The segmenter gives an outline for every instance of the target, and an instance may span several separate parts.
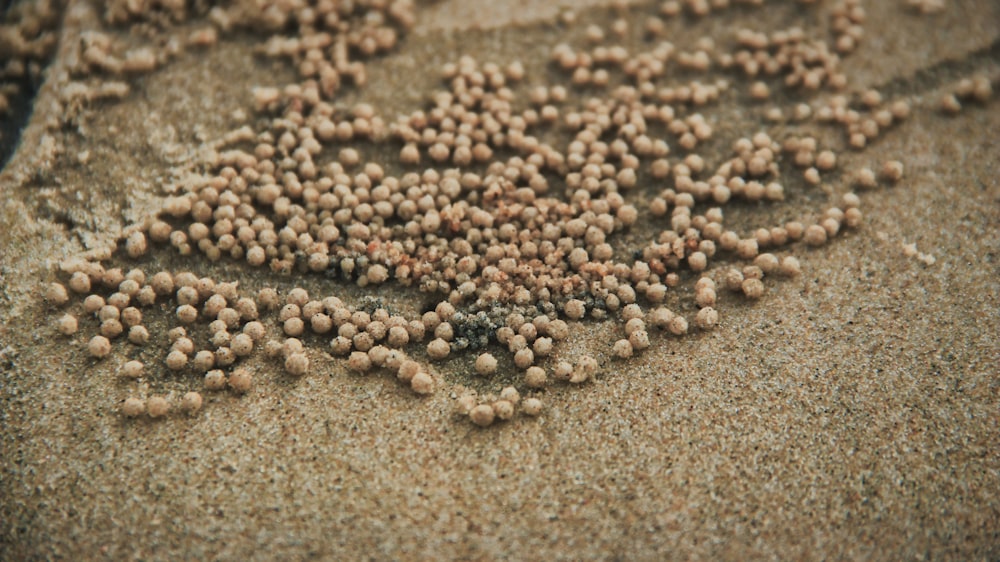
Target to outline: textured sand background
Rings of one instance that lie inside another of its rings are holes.
[[[662,559],[667,558],[996,559],[1000,554],[1000,112],[996,101],[948,118],[930,109],[947,86],[970,73],[1000,69],[1000,6],[991,0],[954,0],[943,14],[926,18],[899,9],[902,2],[869,2],[868,36],[845,64],[856,86],[879,86],[885,94],[914,96],[914,116],[863,153],[842,155],[845,170],[895,157],[907,165],[907,178],[897,186],[864,194],[866,225],[802,257],[804,275],[777,285],[754,305],[724,295],[724,320],[716,330],[676,339],[659,338],[647,353],[626,363],[607,362],[603,377],[581,388],[551,387],[541,419],[523,418],[484,430],[452,417],[452,396],[446,391],[421,399],[386,377],[348,375],[342,362],[314,355],[320,371],[297,381],[276,374],[261,381],[248,396],[210,395],[201,415],[162,422],[123,419],[116,409],[125,392],[114,372],[124,356],[96,363],[79,352],[86,340],[55,337],[49,309],[38,299],[40,281],[53,279],[53,262],[116,235],[126,219],[140,215],[172,169],[192,159],[199,144],[243,123],[234,112],[249,105],[249,85],[268,83],[289,70],[252,56],[245,37],[228,38],[210,50],[186,53],[164,69],[138,79],[125,102],[96,107],[77,129],[59,132],[62,156],[47,155],[41,137],[61,78],[57,55],[19,150],[0,177],[0,559]],[[432,69],[464,52],[500,61],[522,58],[531,71],[545,72],[541,58],[556,39],[546,3],[494,0],[485,14],[517,14],[518,28],[456,2],[438,2],[397,53],[369,65],[370,85],[344,96],[408,108],[420,103],[437,78]],[[787,13],[738,12],[676,33],[692,37],[741,25],[779,25]],[[567,355],[593,349],[604,359],[606,325],[576,326]],[[95,16],[82,4],[62,30],[66,42]],[[931,267],[902,253],[903,241],[937,257]],[[441,370],[461,382],[468,360],[456,358]],[[585,8],[581,20],[606,18],[602,9]],[[736,104],[725,110],[735,118],[756,109]],[[73,162],[81,149],[91,151],[87,166]],[[814,207],[794,200],[785,212]]]

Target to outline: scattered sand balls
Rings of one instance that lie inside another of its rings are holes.
[[[87,346],[89,352],[92,357],[100,359],[107,357],[111,351],[111,343],[105,336],[97,335],[90,339]]]
[[[500,395],[500,400],[504,400],[509,402],[514,405],[517,405],[520,401],[520,395],[516,388],[512,386],[509,386],[502,389]]]
[[[827,230],[821,225],[814,224],[807,227],[804,234],[804,241],[811,246],[821,246],[827,242],[828,236]]]
[[[770,89],[767,84],[761,81],[757,81],[752,84],[750,90],[750,96],[756,100],[767,100],[770,96]]]
[[[737,254],[741,259],[748,260],[753,259],[757,256],[759,249],[759,245],[756,239],[751,238],[740,240],[737,244]]]
[[[831,151],[827,150],[820,153],[819,154],[816,159],[816,165],[819,170],[824,171],[832,170],[836,165],[837,159],[836,154]]]
[[[305,330],[305,325],[302,319],[298,317],[293,317],[285,320],[283,324],[283,330],[286,335],[294,337],[297,337],[303,334]]]
[[[129,342],[135,345],[143,345],[149,341],[149,334],[147,329],[143,326],[134,326],[129,329],[129,332],[127,338]]]
[[[917,248],[916,243],[904,243],[902,245],[904,255],[912,258],[916,258],[927,266],[933,266],[937,259],[931,254],[918,251]]]
[[[558,380],[569,382],[573,374],[573,368],[572,364],[566,361],[559,361],[553,369],[553,377]]]
[[[993,88],[993,84],[988,76],[981,75],[977,75],[969,79],[964,79],[959,82],[956,92],[964,98],[970,98],[979,103],[985,103],[991,100],[994,93]]]
[[[73,273],[69,280],[69,286],[72,291],[79,294],[88,293],[91,289],[91,279],[87,274],[80,271]]]
[[[284,366],[287,373],[294,376],[303,376],[309,371],[309,359],[304,353],[296,352],[297,353],[292,353],[285,359]]]
[[[456,399],[455,404],[455,413],[464,416],[468,416],[472,410],[477,405],[476,400],[476,396],[473,394],[463,394]]]
[[[599,364],[596,359],[588,355],[583,355],[578,360],[570,380],[571,383],[578,384],[594,378],[599,370]]]
[[[339,336],[330,341],[331,354],[342,356],[349,354],[353,347],[353,343],[351,339],[343,336]]]
[[[870,189],[876,187],[877,185],[876,177],[873,171],[869,168],[865,167],[855,171],[854,182],[858,187]]]
[[[215,364],[215,355],[212,351],[206,350],[200,350],[195,355],[191,363],[195,370],[201,372],[206,372],[212,369]]]
[[[886,161],[881,168],[880,175],[884,180],[894,183],[902,180],[904,168],[901,162],[892,160],[894,161]]]
[[[249,336],[253,342],[260,342],[266,334],[266,329],[262,323],[258,321],[251,321],[244,325],[243,329],[243,333]]]
[[[179,321],[184,324],[192,324],[198,319],[198,311],[194,306],[187,304],[178,307],[176,311],[176,316]]]
[[[253,338],[249,335],[243,332],[232,337],[230,341],[230,348],[237,357],[246,357],[250,355],[254,348]]]
[[[688,330],[688,321],[683,316],[677,315],[672,317],[667,326],[668,330],[675,336],[680,336],[686,334]]]
[[[946,8],[946,4],[945,0],[907,0],[906,4],[910,7],[915,9],[922,14],[931,14],[943,11]]]
[[[751,278],[749,279],[745,279],[742,283],[742,291],[745,296],[751,299],[758,299],[762,297],[765,291],[765,287],[761,279]]]
[[[488,353],[483,353],[477,357],[475,364],[475,369],[478,374],[484,376],[492,375],[498,369],[498,363],[494,356]]]
[[[372,362],[368,352],[356,351],[350,354],[348,361],[348,367],[353,371],[360,373],[365,373],[372,369]]]
[[[123,403],[121,409],[122,412],[125,416],[135,418],[146,412],[146,402],[141,399],[133,397],[128,397]]]
[[[698,251],[691,254],[688,258],[688,265],[692,270],[697,272],[704,271],[707,266],[707,256],[702,252]]]
[[[741,292],[744,275],[740,270],[734,268],[729,270],[726,272],[724,281],[726,288],[734,292]],[[672,314],[664,315],[664,319],[667,323],[672,318]]]
[[[545,370],[542,368],[537,366],[533,366],[526,369],[524,380],[526,385],[530,388],[544,388],[547,382],[547,376]]]
[[[646,52],[625,50],[634,27],[625,18],[584,30],[585,47],[562,44],[553,49],[553,60],[566,74],[519,97],[512,83],[528,78],[523,64],[481,64],[467,55],[442,69],[447,85],[424,108],[386,123],[373,105],[335,109],[331,100],[343,82],[361,87],[368,78],[358,57],[385,53],[413,23],[410,7],[375,1],[361,24],[335,13],[338,42],[324,47],[304,38],[274,39],[262,52],[294,60],[301,80],[281,87],[255,88],[252,98],[262,118],[224,136],[231,150],[222,151],[147,224],[130,225],[114,251],[131,260],[165,249],[284,274],[320,275],[365,287],[397,283],[439,296],[441,303],[421,317],[398,316],[374,300],[349,303],[299,287],[244,295],[236,284],[184,272],[146,272],[73,258],[60,265],[62,281],[45,287],[45,300],[57,307],[85,294],[83,325],[92,314],[101,322],[87,349],[96,358],[110,354],[110,341],[124,333],[135,346],[159,341],[159,305],[188,331],[169,332],[168,369],[205,372],[205,389],[223,389],[228,369],[262,350],[296,377],[309,371],[303,343],[320,334],[354,371],[389,370],[419,394],[433,392],[435,379],[403,353],[425,339],[428,358],[439,361],[460,353],[476,353],[475,372],[486,377],[499,371],[497,358],[481,350],[498,342],[508,349],[528,388],[544,388],[549,357],[558,359],[571,321],[621,319],[626,337],[612,343],[612,356],[625,359],[651,346],[649,330],[686,335],[689,320],[660,305],[678,298],[691,311],[687,270],[706,273],[695,285],[692,324],[702,331],[718,325],[716,284],[755,300],[764,295],[763,277],[799,275],[798,259],[778,253],[825,244],[844,228],[861,225],[860,197],[844,197],[842,209],[825,210],[816,223],[756,224],[746,233],[724,223],[724,207],[730,200],[764,205],[790,199],[803,182],[782,182],[787,165],[798,167],[807,183],[835,189],[838,154],[820,147],[829,139],[802,133],[780,140],[752,130],[718,160],[699,149],[715,137],[707,110],[730,86],[727,81],[662,85],[670,63],[697,73],[718,69],[743,77],[752,100],[772,99],[772,88],[783,83],[782,92],[756,113],[790,128],[823,123],[845,129],[849,146],[862,149],[911,113],[906,100],[886,101],[878,90],[779,107],[788,95],[825,89],[849,91],[841,61],[863,40],[864,12],[850,1],[833,9],[832,40],[815,42],[797,28],[772,34],[741,30],[734,51],[706,37],[688,46],[663,44]],[[663,38],[666,18],[685,13],[704,18],[728,2],[667,2],[638,32]],[[157,58],[143,51],[121,58],[101,46],[88,56],[89,64],[109,72],[157,66]],[[478,425],[510,419],[520,400],[504,388],[499,401],[463,408]],[[575,384],[594,378],[600,368],[595,358],[582,356],[576,362],[554,361],[552,377]],[[861,188],[902,180],[903,164],[890,160],[875,174],[868,167],[844,176]],[[953,105],[990,99],[992,83],[977,76],[955,85]],[[353,142],[396,143],[387,163],[368,161]],[[647,211],[638,209],[629,190],[644,189],[647,174],[661,184]],[[250,390],[250,374],[236,366],[227,382],[237,393]],[[218,39],[213,28],[190,32],[189,45],[210,45]],[[59,332],[71,336],[80,326],[68,313],[56,321]],[[653,239],[640,240],[650,215],[660,221]],[[542,402],[530,397],[521,406],[527,415],[538,415]],[[567,93],[577,86],[593,89],[581,103]],[[209,349],[194,350],[207,325]],[[265,343],[271,328],[289,339]],[[312,29],[311,11],[295,24]]]
[[[371,362],[374,367],[387,367],[386,363],[389,358],[390,350],[386,347],[381,345],[377,345],[368,350],[367,354]]]
[[[428,356],[435,360],[442,360],[448,357],[451,351],[450,343],[440,338],[436,338],[427,345],[427,352]]]
[[[201,394],[197,392],[192,391],[184,394],[181,400],[181,408],[185,413],[192,414],[196,413],[201,409],[203,402],[203,398]]]
[[[613,347],[612,353],[620,359],[624,359],[631,358],[633,354],[633,345],[626,339],[621,339],[616,341]]]
[[[101,335],[113,339],[119,336],[123,332],[124,328],[119,320],[115,319],[109,319],[102,322],[99,328]]]
[[[141,324],[142,320],[142,314],[140,310],[134,307],[126,307],[121,314],[121,320],[124,326],[131,327]]]
[[[514,405],[509,401],[501,399],[492,404],[492,408],[497,419],[505,421],[512,419],[515,411]]]
[[[856,207],[846,209],[844,219],[846,225],[851,228],[857,228],[863,221],[863,213]]]
[[[628,340],[635,351],[641,351],[647,349],[651,344],[648,333],[645,329],[632,332],[629,336]]]
[[[531,397],[524,400],[521,407],[522,412],[526,415],[534,417],[541,414],[543,407],[542,401],[537,398]]]
[[[762,270],[763,273],[768,274],[775,272],[779,266],[779,259],[773,254],[769,253],[765,253],[757,256],[757,257],[754,261],[754,265]]]
[[[717,299],[717,295],[713,286],[705,286],[703,287],[696,287],[695,296],[695,303],[701,308],[715,306]],[[759,261],[760,256],[758,256]]]
[[[536,339],[532,344],[532,349],[535,354],[540,357],[547,357],[552,353],[554,346],[552,338],[542,336],[534,338]]]
[[[521,369],[529,369],[534,363],[534,352],[527,347],[516,352],[514,356],[514,362],[517,367]]]
[[[84,311],[88,314],[95,314],[107,304],[104,298],[98,295],[93,294],[88,296],[84,299],[83,306]]]
[[[791,277],[798,276],[801,272],[801,266],[799,260],[793,256],[786,256],[781,260],[780,269],[781,273],[786,276]]]
[[[473,423],[481,427],[487,427],[491,425],[495,418],[495,413],[493,407],[489,405],[482,404],[473,408],[469,413],[469,417]]]
[[[402,382],[411,382],[413,377],[422,371],[421,365],[416,361],[409,359],[405,359],[400,364],[397,376]]]
[[[240,368],[236,368],[230,374],[228,380],[228,384],[232,389],[238,393],[245,393],[249,391],[252,385],[252,376],[246,369]],[[208,376],[206,376],[206,387],[208,380]]]
[[[56,325],[58,332],[63,335],[68,336],[75,334],[78,329],[78,322],[76,317],[68,313],[63,315],[57,320]]]
[[[49,303],[57,306],[61,306],[65,304],[69,301],[69,296],[64,285],[60,283],[50,283],[45,293],[45,298]]]
[[[583,301],[576,299],[572,299],[565,304],[564,311],[565,313],[570,319],[577,320],[581,319],[586,313],[585,303]]]
[[[408,330],[402,326],[391,326],[388,331],[386,340],[389,346],[396,348],[403,348],[410,342],[410,336]]]
[[[161,396],[152,396],[147,402],[146,407],[148,415],[152,418],[160,418],[166,416],[169,412],[170,408],[170,404],[167,399]]]
[[[941,110],[945,113],[953,115],[958,114],[962,109],[962,105],[957,96],[953,92],[942,96],[940,103]]]
[[[206,373],[204,379],[204,387],[208,390],[221,390],[225,388],[227,380],[225,373],[221,370],[213,370]]]
[[[142,362],[135,360],[130,360],[123,365],[122,370],[122,375],[128,378],[132,378],[133,379],[141,377],[144,373],[144,365]]]
[[[145,254],[147,250],[147,242],[145,234],[141,232],[132,232],[126,239],[125,247],[127,255],[133,259],[138,258]]]
[[[188,363],[188,355],[182,351],[175,349],[167,355],[165,362],[167,367],[171,370],[175,371],[180,370],[186,367]]]
[[[697,312],[694,322],[696,327],[703,330],[709,330],[715,327],[718,322],[718,313],[713,307],[705,307]]]
[[[430,375],[425,372],[417,372],[410,381],[412,390],[418,394],[423,395],[427,395],[433,393],[434,389],[434,380]]]

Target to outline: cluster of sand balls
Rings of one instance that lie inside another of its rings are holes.
[[[226,378],[216,366],[231,366],[251,352],[255,342],[262,339],[266,331],[257,318],[256,306],[253,301],[236,297],[236,284],[217,284],[209,278],[199,278],[189,272],[173,275],[163,270],[148,277],[144,271],[138,268],[125,272],[117,268],[107,269],[97,263],[75,258],[64,261],[61,268],[67,283],[52,282],[44,295],[49,304],[66,309],[56,322],[57,331],[66,336],[75,336],[82,322],[94,322],[97,333],[87,340],[86,351],[98,361],[110,357],[115,341],[127,341],[131,349],[125,355],[135,357],[151,344],[151,334],[147,327],[145,313],[162,311],[165,302],[182,303],[175,308],[176,325],[167,332],[169,346],[162,360],[162,367],[174,372],[192,371],[203,375],[205,390],[220,390],[226,387]],[[132,396],[122,404],[124,415],[135,417],[145,412],[154,418],[166,416],[172,404],[166,396],[151,396],[148,400]],[[125,379],[138,380],[148,375],[145,361],[130,358],[116,370]],[[199,316],[212,315],[207,346],[196,346],[192,326]],[[249,391],[251,379],[245,370],[237,368],[228,377],[229,386],[236,392]],[[184,412],[194,413],[201,409],[202,395],[191,390],[181,398],[179,405]],[[68,307],[71,294],[83,301]],[[227,297],[233,302],[233,308],[227,307]],[[200,300],[202,305],[200,310],[194,307]]]
[[[907,5],[922,14],[933,14],[943,11],[946,7],[946,0],[907,0]]]
[[[380,0],[259,2],[255,0],[236,0],[219,5],[173,0],[113,0],[92,6],[75,6],[72,21],[88,19],[87,8],[108,25],[80,33],[79,40],[64,46],[63,61],[69,80],[58,92],[63,109],[62,124],[76,124],[96,102],[122,100],[131,94],[129,79],[161,68],[191,49],[203,49],[216,45],[220,39],[240,31],[255,33],[270,38],[257,46],[259,54],[292,62],[303,79],[315,79],[326,97],[332,97],[344,82],[363,86],[368,79],[364,59],[390,51],[415,22],[414,0]],[[42,66],[55,49],[58,37],[56,30],[65,14],[65,3],[55,0],[17,2],[0,26],[0,119],[10,110],[8,98],[18,93],[25,82],[39,83]]]
[[[502,389],[498,397],[478,397],[473,394],[464,394],[456,400],[456,412],[462,416],[467,416],[474,424],[484,427],[491,425],[496,421],[506,421],[512,419],[518,409],[525,415],[533,417],[541,413],[543,405],[540,399],[536,397],[528,397],[522,401],[520,394],[516,388],[511,385]]]
[[[164,63],[164,54],[174,54],[184,46],[203,47],[215,45],[220,34],[242,29],[270,35],[270,39],[260,45],[258,51],[266,56],[286,58],[293,63],[303,79],[315,79],[327,97],[332,96],[346,80],[358,85],[366,84],[367,76],[363,59],[390,51],[396,46],[400,36],[413,27],[415,20],[414,0],[366,0],[305,2],[300,0],[264,3],[253,0],[240,0],[213,7],[177,0],[114,0],[104,3],[104,19],[112,24],[121,25],[138,22],[168,27],[170,23],[185,22],[202,16],[210,25],[195,28],[182,38],[172,37],[167,41],[168,48],[157,52],[145,47],[131,50],[120,56],[112,54],[109,36],[97,33],[87,35],[88,42],[99,39],[96,49],[83,48],[82,62],[114,74],[144,66],[146,71]]]
[[[993,96],[993,83],[987,76],[977,75],[972,77],[963,79],[953,86],[951,93],[944,94],[940,101],[941,110],[946,113],[954,115],[961,111],[963,102],[972,102],[982,104],[989,102]]]
[[[362,373],[374,367],[391,369],[419,395],[433,392],[436,380],[400,349],[412,338],[423,339],[424,323],[410,323],[380,307],[370,313],[350,307],[334,296],[312,301],[305,289],[293,288],[282,298],[274,288],[265,287],[252,296],[242,296],[236,282],[220,282],[188,272],[160,271],[148,276],[142,269],[105,268],[98,262],[70,258],[60,265],[67,282],[51,282],[44,297],[51,305],[66,309],[56,321],[56,330],[64,336],[75,336],[82,321],[96,325],[96,333],[86,341],[88,355],[100,361],[112,355],[114,342],[127,342],[124,356],[159,355],[156,368],[201,378],[204,391],[230,390],[239,394],[249,392],[253,383],[252,372],[239,364],[258,351],[279,362],[289,376],[305,376],[310,370],[310,362],[300,338],[307,326],[315,334],[339,333],[330,344],[334,354],[347,354],[352,349],[364,349],[350,353],[348,367]],[[121,408],[130,418],[146,412],[153,418],[165,416],[172,404],[167,396],[154,396],[146,400],[131,396]],[[146,320],[146,313],[175,325],[168,330],[163,353],[144,351],[153,344]],[[147,365],[140,359],[127,360],[117,370],[124,379],[137,380],[147,376]],[[198,392],[188,392],[181,398],[179,407],[192,414],[201,408],[202,398]],[[141,233],[133,233],[125,243],[126,252],[137,254],[137,244],[144,248]],[[278,324],[282,335],[268,340],[269,325]],[[343,340],[349,342],[342,353],[338,351]],[[71,295],[78,297],[79,303],[70,303]]]
[[[775,138],[762,130],[734,140],[731,154],[717,162],[697,150],[716,135],[708,109],[731,90],[730,78],[749,78],[751,99],[768,99],[772,82],[793,91],[844,90],[849,84],[838,63],[863,38],[864,11],[856,0],[840,1],[832,10],[828,36],[811,36],[798,27],[768,35],[744,29],[728,49],[705,37],[687,50],[662,40],[666,18],[684,11],[704,16],[729,2],[665,2],[643,31],[653,48],[634,53],[614,41],[631,33],[625,20],[586,29],[587,49],[558,44],[552,50],[552,68],[563,82],[532,85],[521,62],[483,64],[467,55],[441,69],[445,88],[431,95],[429,105],[388,122],[369,104],[340,108],[331,99],[345,77],[363,86],[366,73],[346,54],[376,55],[396,45],[396,31],[413,25],[411,3],[374,1],[312,7],[289,3],[262,16],[279,29],[295,23],[299,36],[273,38],[260,49],[264,55],[289,57],[300,71],[297,83],[254,89],[256,110],[272,117],[260,130],[245,127],[226,136],[227,147],[205,163],[210,172],[186,180],[156,216],[129,228],[117,251],[132,260],[169,247],[181,255],[242,264],[257,275],[313,276],[357,285],[374,296],[392,285],[417,289],[436,304],[412,318],[382,306],[349,305],[333,293],[312,296],[303,288],[243,295],[236,284],[184,273],[128,271],[82,260],[64,262],[64,283],[83,299],[81,315],[97,319],[97,333],[86,346],[93,357],[108,357],[117,338],[142,346],[151,336],[143,324],[143,307],[168,307],[176,326],[169,329],[162,368],[201,375],[205,390],[249,391],[254,377],[239,363],[259,351],[293,377],[308,375],[317,346],[358,374],[378,370],[392,374],[418,394],[430,394],[444,382],[430,365],[462,353],[475,353],[474,374],[489,379],[509,360],[530,396],[522,399],[516,387],[505,386],[497,396],[462,394],[457,410],[478,426],[542,412],[541,392],[555,382],[580,384],[599,376],[602,363],[589,354],[567,362],[558,349],[577,321],[615,319],[622,333],[596,354],[625,360],[655,345],[656,339],[717,327],[722,289],[744,299],[762,299],[772,281],[800,274],[800,260],[788,251],[802,245],[817,247],[862,222],[859,197],[848,191],[836,204],[794,220],[738,232],[726,225],[726,205],[778,205],[790,190],[837,178],[838,153],[807,133]],[[885,101],[871,89],[854,100],[840,92],[821,104],[800,103],[789,109],[790,121],[844,127],[850,147],[861,149],[910,112],[906,100]],[[866,168],[855,172],[854,185],[865,188],[902,179],[903,164],[891,160],[876,175]],[[124,414],[163,416],[173,402],[157,396],[125,400]],[[390,162],[362,161],[359,142],[398,147],[398,158]],[[126,377],[145,377],[150,369],[134,359],[121,367]],[[63,284],[53,284],[49,301],[63,307],[69,296]],[[78,319],[68,312],[57,324],[67,336],[77,331]],[[201,395],[185,394],[179,408],[192,412],[201,407]],[[674,70],[705,75],[703,80],[672,81]],[[804,168],[802,182],[783,176],[789,166]]]
[[[11,110],[11,98],[24,94],[23,88],[29,84],[36,84],[40,82],[43,67],[54,51],[58,41],[58,35],[55,29],[58,25],[61,13],[57,2],[21,2],[8,7],[0,15],[0,119],[7,117]]]

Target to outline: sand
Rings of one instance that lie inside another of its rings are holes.
[[[818,250],[802,251],[803,275],[775,285],[756,304],[722,295],[723,320],[716,330],[678,339],[657,335],[650,351],[627,362],[611,361],[605,323],[575,324],[565,356],[594,353],[605,367],[599,379],[582,387],[552,386],[544,393],[545,414],[482,429],[452,415],[453,387],[422,399],[386,376],[348,374],[344,362],[314,353],[315,373],[294,381],[265,360],[254,364],[260,380],[248,396],[208,393],[201,414],[162,421],[124,419],[117,410],[127,387],[115,373],[124,351],[99,364],[81,352],[87,339],[57,337],[39,283],[53,279],[55,262],[115,238],[124,224],[154,207],[159,185],[195,161],[201,144],[242,123],[234,112],[249,106],[249,86],[292,76],[286,67],[253,57],[247,36],[228,38],[208,50],[187,52],[163,69],[135,80],[129,98],[92,107],[77,127],[48,132],[63,59],[56,56],[19,149],[0,177],[0,511],[0,559],[722,559],[994,559],[1000,556],[1000,178],[1000,116],[996,101],[947,118],[932,108],[957,78],[1000,70],[1000,7],[988,0],[955,0],[942,15],[918,17],[893,2],[869,2],[868,34],[859,51],[844,62],[855,83],[913,99],[914,115],[865,151],[841,156],[844,170],[898,158],[907,166],[901,184],[862,194],[866,224]],[[412,108],[436,80],[422,65],[439,66],[457,49],[503,60],[519,56],[537,71],[554,27],[522,10],[521,25],[476,31],[443,1],[431,7],[440,18],[407,38],[399,53],[369,65],[370,85],[345,97]],[[766,17],[746,11],[679,33],[691,36],[747,21],[764,26],[788,16],[779,10]],[[441,365],[439,374],[457,385],[476,386],[467,356]],[[81,8],[62,29],[63,48],[95,15]],[[145,263],[182,268],[186,263],[164,251]],[[932,266],[904,254],[904,242],[936,257]],[[46,154],[44,135],[56,137],[63,156]],[[180,380],[155,381],[164,391],[180,391]],[[787,213],[816,206],[804,200],[790,202]],[[607,17],[602,10],[581,9],[582,19]],[[198,263],[198,272],[222,272],[227,268]],[[729,113],[761,111],[733,104]],[[75,157],[88,149],[87,166]]]

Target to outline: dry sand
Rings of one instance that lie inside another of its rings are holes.
[[[647,354],[623,363],[609,361],[604,324],[576,325],[565,355],[594,352],[607,366],[598,381],[580,388],[550,387],[541,419],[523,418],[484,430],[453,417],[450,391],[420,399],[387,377],[347,374],[343,361],[314,357],[320,371],[294,381],[260,361],[261,380],[248,396],[208,394],[201,415],[160,421],[123,419],[118,410],[125,384],[113,373],[124,353],[98,364],[80,353],[86,338],[57,338],[38,284],[53,277],[53,262],[116,236],[124,223],[152,207],[159,184],[197,156],[198,145],[240,124],[232,112],[249,106],[249,86],[278,79],[289,70],[254,57],[241,35],[202,52],[188,52],[162,70],[137,79],[125,102],[94,107],[78,129],[55,132],[65,154],[48,165],[42,139],[59,82],[61,58],[54,61],[22,144],[0,179],[3,203],[0,227],[0,559],[608,559],[723,558],[836,559],[995,559],[1000,556],[1000,118],[996,103],[970,107],[951,119],[931,109],[957,78],[1000,70],[1000,6],[989,0],[955,0],[939,16],[915,16],[896,2],[869,2],[868,36],[845,64],[855,84],[913,99],[914,116],[864,152],[843,154],[844,170],[897,157],[907,165],[906,179],[897,186],[863,194],[866,224],[821,249],[801,253],[804,275],[773,287],[757,304],[723,296],[723,322],[715,331],[675,339],[658,337]],[[435,83],[434,69],[459,50],[502,61],[521,56],[536,73],[556,31],[548,21],[471,31],[459,1],[433,5],[438,21],[406,39],[398,53],[369,65],[369,88],[344,96],[413,108]],[[738,24],[780,24],[780,9],[770,16],[744,11],[677,33],[694,37]],[[461,357],[440,368],[453,382],[474,384]],[[902,253],[904,241],[937,258],[930,266]],[[82,13],[61,32],[69,42],[92,15]],[[184,267],[166,252],[148,263]],[[81,150],[91,151],[88,166],[72,163]],[[731,115],[760,110],[731,105]],[[601,18],[605,12],[583,10],[582,17]],[[166,379],[165,391],[183,387]]]

